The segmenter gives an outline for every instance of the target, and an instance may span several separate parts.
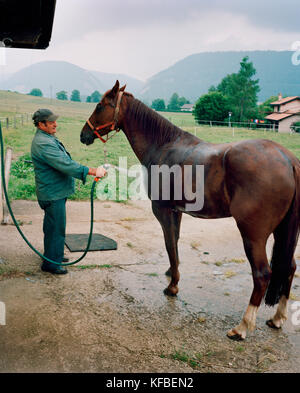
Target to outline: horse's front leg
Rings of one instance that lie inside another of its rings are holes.
[[[171,281],[168,287],[164,291],[165,294],[171,296],[175,296],[179,290],[177,285],[180,277],[178,268],[179,262],[177,243],[178,243],[182,213],[178,211],[175,211],[168,207],[161,206],[159,203],[152,201],[152,209],[154,214],[160,223],[164,234],[165,244],[168,253],[170,264],[170,270],[166,274],[171,275]]]

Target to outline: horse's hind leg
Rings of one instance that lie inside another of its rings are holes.
[[[248,330],[252,332],[255,328],[257,312],[268,285],[271,275],[271,270],[268,264],[268,261],[266,253],[266,240],[256,239],[251,240],[246,235],[241,232],[243,239],[245,251],[248,259],[251,265],[254,287],[249,304],[240,324],[228,332],[227,336],[232,339],[239,340],[245,339]]]
[[[177,245],[179,237],[180,226],[182,215],[182,213],[175,211],[170,208],[163,207],[153,201],[152,202],[152,209],[154,214],[160,223],[164,234],[165,244],[168,253],[170,264],[170,269],[167,273],[167,275],[170,271],[171,280],[170,285],[163,291],[167,295],[175,296],[179,290],[177,285],[180,277],[178,269],[179,262],[178,251]]]
[[[289,217],[287,216],[274,232],[274,242],[272,260],[271,259],[272,277],[266,296],[266,304],[271,305],[271,306],[279,302],[275,315],[271,319],[266,322],[269,327],[279,329],[287,319],[287,305],[294,274],[296,270],[296,264],[293,255],[297,243],[298,237],[294,235],[294,238],[289,234],[288,229]]]
[[[287,307],[290,291],[291,286],[296,268],[296,263],[294,257],[292,260],[291,272],[287,279],[286,283],[286,287],[284,292],[281,296],[279,300],[279,302],[275,315],[270,320],[266,321],[266,323],[269,327],[277,329],[280,329],[284,323],[287,319]]]

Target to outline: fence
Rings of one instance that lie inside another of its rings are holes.
[[[19,126],[23,126],[31,121],[31,115],[29,114],[18,114],[20,115],[16,115],[9,117],[1,117],[0,119],[1,125],[7,129],[12,128],[17,128],[18,124]]]
[[[10,221],[10,217],[6,202],[4,195],[4,191],[2,189],[2,174],[0,170],[0,223],[3,224],[9,224]],[[12,151],[11,147],[6,149],[5,162],[5,169],[4,167],[5,176],[3,180],[5,182],[6,188],[7,189],[8,188],[12,158]]]
[[[275,124],[263,123],[250,122],[224,121],[200,120],[198,120],[198,125],[208,125],[211,127],[219,127],[240,128],[244,128],[256,130],[256,129],[260,129],[272,131],[276,131],[277,130]]]
[[[26,113],[24,114],[20,114],[12,116],[4,117],[0,117],[0,122],[2,127],[7,129],[12,128],[16,129],[19,126],[23,127],[24,125],[29,123],[30,121],[31,123],[31,115]]]

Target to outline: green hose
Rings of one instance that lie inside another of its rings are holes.
[[[91,216],[90,227],[90,232],[86,249],[80,258],[72,262],[63,263],[57,262],[47,258],[33,247],[22,232],[13,214],[9,200],[5,182],[5,175],[4,152],[4,148],[3,137],[2,133],[1,122],[0,123],[0,133],[1,155],[1,173],[3,189],[8,209],[14,223],[14,224],[22,237],[27,244],[35,253],[48,262],[58,265],[62,266],[66,266],[73,265],[77,263],[83,259],[86,255],[89,249],[91,243],[93,231],[94,209],[94,202],[93,198],[94,194],[94,190],[97,182],[95,181],[93,182],[90,195],[91,207],[91,211],[90,218]]]

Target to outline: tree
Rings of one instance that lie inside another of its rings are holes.
[[[182,106],[187,103],[191,103],[184,97],[178,97],[180,96],[176,93],[174,93],[171,97],[168,105],[167,108],[170,111],[180,111],[181,106]]]
[[[152,101],[151,108],[152,108],[157,111],[164,111],[166,108],[165,103],[166,102],[162,99],[159,98]]]
[[[87,103],[91,103],[91,96],[87,96],[86,101]]]
[[[167,108],[170,111],[179,111],[180,109],[179,99],[179,95],[176,93],[174,93],[171,97],[168,105]]]
[[[95,90],[97,91],[94,91],[91,95],[91,102],[96,103],[98,103],[101,99],[102,96],[99,91]]]
[[[194,107],[193,112],[195,119],[199,124],[201,119],[202,120],[224,121],[224,119],[228,117],[229,108],[228,104],[228,100],[222,93],[218,92],[211,92],[204,95],[199,98]]]
[[[68,100],[67,92],[65,91],[60,91],[56,93],[56,98],[59,100]]]
[[[300,133],[300,122],[295,122],[291,125],[291,129],[295,130],[293,131],[295,132]]]
[[[188,100],[184,97],[179,97],[178,102],[181,108],[184,104],[190,104],[190,101]]]
[[[260,90],[259,85],[259,80],[254,80],[253,78],[256,72],[252,62],[249,62],[249,57],[244,57],[240,65],[240,69],[238,73],[234,73],[226,76],[217,87],[217,90],[227,97],[231,113],[232,111],[232,119],[238,121],[244,121],[254,117],[257,113],[257,95]]]
[[[41,97],[43,97],[43,94],[41,90],[37,88],[33,88],[30,92],[29,95]]]
[[[79,102],[81,101],[80,97],[80,93],[78,89],[77,91],[76,89],[72,91],[70,100],[72,101]]]
[[[278,97],[276,96],[272,96],[265,101],[265,102],[258,106],[258,116],[260,119],[264,119],[265,117],[273,112],[273,108],[270,104],[278,100]]]

